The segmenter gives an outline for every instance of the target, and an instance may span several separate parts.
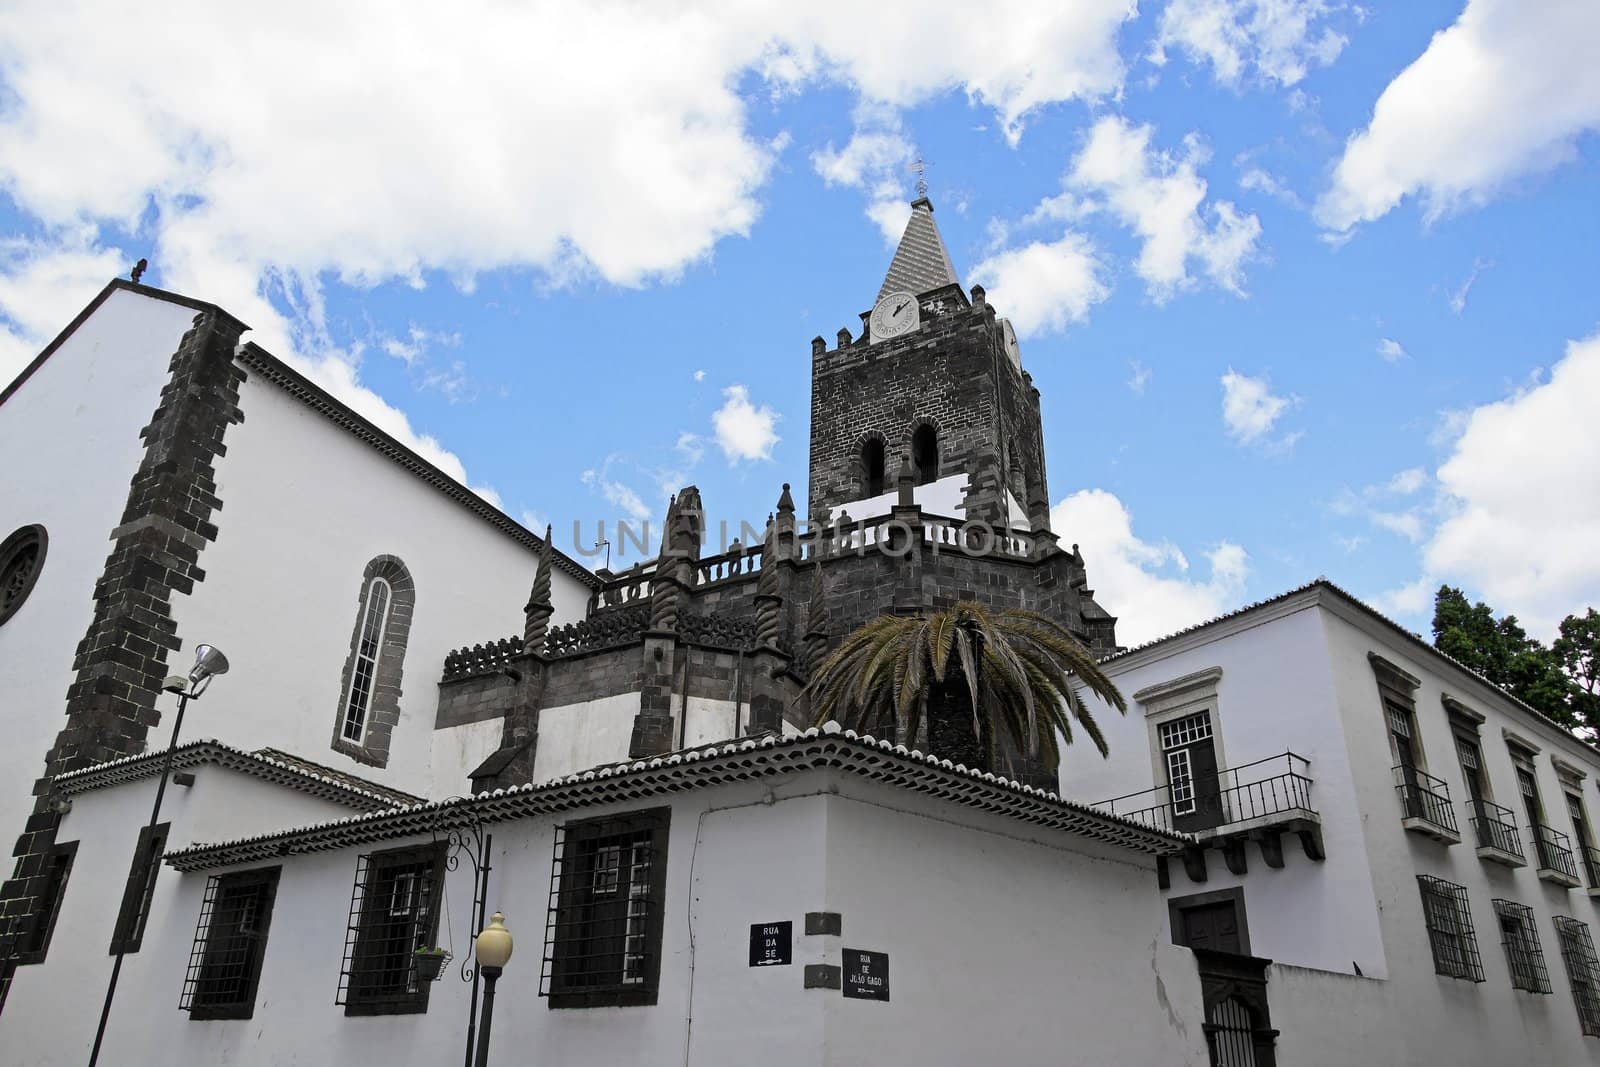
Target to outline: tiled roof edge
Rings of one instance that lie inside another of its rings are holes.
[[[166,854],[166,863],[181,871],[196,871],[279,856],[332,850],[462,826],[476,820],[492,822],[577,809],[594,804],[654,798],[695,788],[825,767],[842,769],[930,796],[1154,855],[1171,855],[1193,841],[1186,835],[1165,833],[1051,793],[840,728],[835,722],[790,738],[769,737],[723,743],[649,759],[605,766],[537,785],[527,785],[219,843],[193,846]]]
[[[407,796],[414,805],[421,799],[384,787],[368,790],[211,739],[203,739],[182,744],[172,751],[174,770],[208,763],[226,767],[283,786],[370,812],[394,809],[399,798]],[[158,774],[167,750],[160,749],[95,765],[56,776],[52,785],[56,791],[70,795],[135,781]]]

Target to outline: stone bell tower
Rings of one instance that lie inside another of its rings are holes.
[[[1022,367],[1019,347],[1009,323],[997,316],[980,286],[964,292],[936,223],[932,202],[923,196],[912,202],[910,218],[872,309],[863,313],[860,338],[842,328],[832,349],[821,336],[813,340],[809,505],[812,520],[844,510],[854,519],[885,513],[893,506],[895,474],[908,463],[916,479],[916,503],[929,512],[1021,529],[1048,529],[1048,499],[1038,391]]]

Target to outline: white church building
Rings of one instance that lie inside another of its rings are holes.
[[[490,1063],[1254,1065],[1600,1063],[1600,972],[1591,931],[1600,864],[1592,823],[1600,765],[1594,750],[1324,580],[1133,650],[1120,648],[1081,553],[1050,529],[1041,404],[1011,330],[978,287],[962,287],[922,199],[859,336],[812,340],[811,460],[802,521],[786,484],[761,542],[707,553],[697,489],[674,498],[657,558],[617,573],[588,571],[266,352],[222,308],[141,285],[113,281],[0,396],[0,451],[15,457],[0,486],[0,696],[10,725],[0,817],[17,842],[0,898],[0,1062],[31,1065],[87,1063],[103,1016],[102,1064],[443,1063],[487,1039]],[[831,646],[879,613],[911,614],[972,597],[1049,614],[1097,652],[1130,706],[1098,713],[1111,755],[1068,746],[1058,776],[1030,763],[987,770],[940,735],[870,737],[810,723],[802,687]],[[493,986],[473,970],[473,931],[501,911],[517,948]],[[183,677],[201,642],[227,650],[232,665],[196,696]]]

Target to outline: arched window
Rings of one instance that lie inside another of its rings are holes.
[[[863,488],[866,497],[874,497],[885,493],[885,452],[884,443],[881,437],[873,436],[864,442],[862,449]]]
[[[4,623],[21,607],[36,583],[44,561],[48,540],[44,526],[31,525],[19,528],[0,542],[0,624]]]
[[[912,459],[918,485],[929,484],[939,478],[939,459],[937,433],[933,426],[925,423],[917,428],[912,437]]]
[[[414,585],[406,567],[397,557],[385,555],[371,561],[364,571],[350,651],[343,672],[339,709],[332,747],[361,762],[381,766],[387,763],[392,732],[398,721],[403,661],[414,605]]]

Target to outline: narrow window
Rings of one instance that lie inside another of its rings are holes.
[[[1477,982],[1484,981],[1482,966],[1470,913],[1465,887],[1434,877],[1423,875],[1418,878],[1426,924],[1437,974]]]
[[[43,886],[38,899],[38,907],[17,945],[18,964],[32,964],[44,961],[63,902],[67,885],[75,859],[78,841],[55,844],[48,856],[43,873]]]
[[[1587,925],[1569,917],[1555,916],[1554,922],[1565,967],[1569,978],[1583,1033],[1589,1036],[1600,1036],[1600,963]]]
[[[403,662],[415,603],[414,586],[408,570],[397,557],[385,555],[370,561],[362,576],[349,655],[345,664],[331,747],[365,764],[386,766],[392,733],[399,720]]]
[[[164,823],[156,827],[153,835],[148,826],[141,830],[114,929],[110,952],[136,953],[140,949],[170,824]]]
[[[931,425],[923,424],[914,432],[912,443],[912,456],[918,485],[924,485],[937,480],[939,476],[939,457],[937,433]]]
[[[191,1019],[244,1019],[252,1016],[280,869],[276,867],[211,876],[207,884],[179,1007],[190,1012]]]
[[[541,994],[548,996],[552,1008],[650,1004],[656,1003],[663,919],[668,809],[655,809],[622,817],[569,824],[559,829],[555,846]]]
[[[387,851],[358,857],[343,962],[336,1002],[345,1005],[347,1015],[368,1015],[418,1013],[427,1011],[429,984],[417,975],[414,954],[418,948],[434,947],[439,919],[438,901],[443,890],[444,850],[430,846]]]
[[[1217,826],[1226,820],[1221,801],[1218,769],[1210,712],[1204,711],[1159,725],[1159,734],[1167,771],[1174,828],[1191,831]]]
[[[1586,876],[1588,887],[1592,889],[1600,888],[1600,851],[1596,848],[1580,793],[1568,790],[1565,795],[1574,831],[1574,838],[1580,864]]]
[[[1495,898],[1492,902],[1496,912],[1512,982],[1514,988],[1534,993],[1549,994],[1552,990],[1537,933],[1533,911],[1527,906],[1508,900]]]
[[[884,443],[881,438],[871,437],[862,446],[863,489],[865,497],[874,497],[885,493],[885,452]]]
[[[373,578],[368,583],[360,632],[357,641],[354,667],[345,707],[343,737],[358,744],[363,740],[371,707],[371,700],[381,654],[391,592],[388,582],[380,578]]]

